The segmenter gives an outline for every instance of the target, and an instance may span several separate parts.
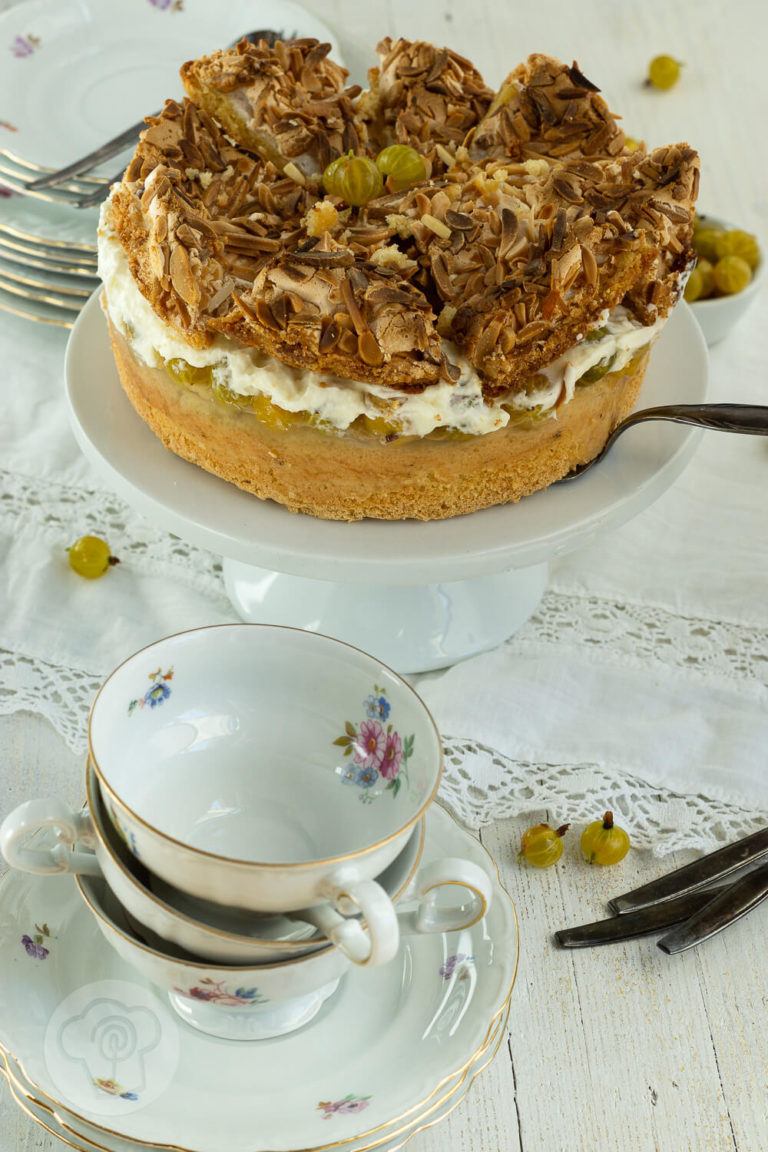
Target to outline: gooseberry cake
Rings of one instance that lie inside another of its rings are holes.
[[[187,97],[149,118],[134,156],[104,208],[99,242],[104,305],[121,382],[137,411],[170,450],[260,498],[275,500],[292,511],[330,519],[440,519],[514,501],[546,487],[598,453],[611,430],[635,405],[651,349],[694,263],[691,242],[699,159],[687,143],[631,150],[596,86],[573,66],[538,53],[516,68],[494,93],[468,59],[424,42],[382,40],[368,90],[347,85],[347,72],[329,58],[329,45],[308,40],[240,45],[185,64],[181,73]]]

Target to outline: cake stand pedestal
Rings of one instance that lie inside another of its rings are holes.
[[[495,646],[519,629],[535,610],[548,584],[548,564],[541,564],[467,580],[417,585],[355,584],[288,575],[224,559],[225,587],[238,615],[245,621],[289,625],[329,635],[376,654],[377,658],[405,674],[441,668]]]
[[[170,453],[135,413],[120,387],[98,298],[94,294],[71,331],[65,362],[66,386],[73,428],[82,449],[118,494],[141,513],[182,538],[223,556],[226,588],[236,612],[247,621],[296,626],[330,635],[362,648],[405,674],[437,669],[497,645],[525,624],[547,587],[548,561],[629,520],[663,494],[691,459],[701,431],[679,425],[654,422],[622,437],[602,463],[576,482],[552,486],[520,502],[442,521],[361,521],[347,524],[292,514],[271,501],[261,501]],[[698,403],[706,398],[707,348],[690,310],[682,303],[670,318],[653,353],[643,389],[643,407],[667,402]]]

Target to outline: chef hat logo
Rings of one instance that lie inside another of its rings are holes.
[[[146,1085],[145,1058],[160,1044],[161,1034],[160,1023],[155,1013],[145,1006],[130,1007],[110,998],[100,998],[91,1002],[84,1011],[64,1021],[59,1029],[58,1042],[64,1055],[82,1066],[90,1081],[105,1080],[117,1080],[132,1092],[140,1093]]]

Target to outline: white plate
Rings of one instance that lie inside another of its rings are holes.
[[[279,1039],[248,1044],[217,1041],[183,1027],[166,1002],[107,946],[69,876],[37,877],[8,872],[0,888],[0,1045],[39,1101],[72,1114],[91,1131],[113,1133],[126,1140],[199,1152],[248,1152],[364,1146],[387,1139],[430,1115],[451,1089],[458,1089],[487,1050],[507,1007],[517,963],[517,930],[511,900],[497,881],[487,918],[469,930],[408,940],[393,963],[378,969],[353,971],[309,1027]],[[73,1053],[64,1036],[69,1026],[106,1002],[112,1017],[106,1034],[94,1025],[93,1036],[115,1040],[133,1004],[149,1004],[163,1043],[143,1050],[145,1088],[130,1100],[97,1090],[92,1079],[94,1059],[100,1076],[125,1081],[123,1061],[136,1058],[136,1046],[120,1050],[106,1043]],[[489,866],[488,853],[441,809],[433,805],[428,816],[424,860],[459,854]]]
[[[295,515],[271,501],[262,501],[170,453],[135,413],[120,386],[99,301],[95,296],[85,307],[70,336],[65,363],[66,385],[75,433],[83,449],[118,494],[151,519],[184,539],[234,560],[316,580],[402,585],[461,580],[536,564],[582,544],[598,532],[625,522],[656,500],[680,474],[692,456],[700,431],[662,422],[651,424],[625,434],[600,465],[579,481],[550,487],[519,502],[443,521],[360,521],[348,524]],[[687,306],[681,303],[670,318],[652,353],[639,406],[703,401],[707,385],[707,349],[700,331]]]
[[[178,70],[185,61],[227,46],[249,31],[268,29],[331,41],[334,58],[340,62],[338,43],[323,22],[289,0],[136,0],[32,0],[0,14],[0,50],[4,54],[0,74],[0,108],[4,125],[0,125],[0,144],[26,160],[52,167],[61,167],[105,142],[144,116],[160,110],[165,99],[183,96]],[[120,165],[114,158],[99,170],[110,176]]]

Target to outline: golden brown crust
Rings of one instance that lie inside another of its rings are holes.
[[[112,344],[123,387],[137,412],[171,451],[263,499],[273,499],[291,510],[325,519],[356,520],[364,517],[427,520],[451,517],[519,499],[553,483],[599,452],[612,428],[634,408],[649,356],[646,351],[629,374],[611,374],[595,384],[578,389],[575,397],[553,416],[531,424],[523,421],[486,435],[452,439],[433,436],[387,443],[370,435],[327,431],[303,426],[283,428],[269,426],[252,412],[214,402],[208,387],[181,386],[163,369],[149,368],[138,360],[120,334],[110,325]]]

